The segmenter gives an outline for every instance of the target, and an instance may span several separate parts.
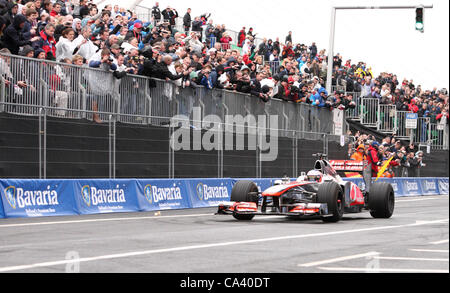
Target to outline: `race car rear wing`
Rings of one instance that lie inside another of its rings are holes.
[[[364,181],[365,185],[365,191],[369,192],[370,188],[372,184],[372,175],[371,166],[368,161],[343,160],[330,160],[329,162],[331,166],[336,170],[334,171],[338,171],[353,172],[351,173],[347,173],[345,177],[362,177]],[[362,176],[355,175],[355,173],[361,174]]]
[[[364,161],[346,160],[330,160],[329,162],[332,167],[337,171],[346,171],[359,172],[363,172],[364,170]]]

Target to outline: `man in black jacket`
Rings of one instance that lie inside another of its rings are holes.
[[[14,18],[12,23],[6,28],[2,37],[2,42],[5,48],[8,48],[12,54],[17,55],[19,52],[20,47],[24,46],[31,43],[29,37],[27,40],[23,35],[22,30],[27,20],[25,16],[20,14]]]
[[[264,79],[265,75],[261,72],[256,75],[256,78],[252,79],[251,82],[251,95],[257,96],[259,98],[263,101],[266,102],[268,102],[269,98],[268,93],[263,91],[260,81]]]
[[[161,17],[161,12],[159,8],[159,2],[156,2],[154,7],[152,9],[152,14],[154,21],[154,25],[156,25],[159,21],[160,23]]]
[[[179,79],[183,77],[183,74],[177,75],[173,75],[168,68],[168,66],[170,66],[172,62],[172,57],[168,55],[165,55],[160,63],[158,63],[154,66],[153,77],[164,80],[168,81],[169,80],[175,80]]]
[[[190,12],[191,14],[191,8],[188,8],[186,13],[183,18],[183,24],[185,32],[185,33],[189,32],[191,25],[191,17]]]

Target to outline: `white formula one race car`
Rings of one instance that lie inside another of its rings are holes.
[[[348,170],[360,172],[364,170],[363,162],[351,161],[331,161],[332,163],[326,160],[326,155],[316,154],[317,159],[313,170],[301,176],[295,181],[291,182],[289,178],[275,181],[275,184],[261,193],[253,181],[238,181],[233,187],[230,199],[232,201],[219,204],[217,215],[231,215],[238,220],[251,220],[257,215],[282,215],[298,217],[304,217],[319,216],[325,222],[337,222],[342,219],[344,212],[360,212],[364,209],[369,210],[372,217],[377,218],[390,218],[394,212],[395,196],[393,188],[388,182],[372,182],[371,174],[365,177],[365,190],[361,190],[356,184],[342,180],[336,170],[343,171]]]

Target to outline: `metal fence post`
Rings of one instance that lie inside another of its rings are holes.
[[[46,179],[46,172],[47,158],[46,154],[47,150],[47,121],[46,117],[47,113],[45,108],[41,107],[42,108],[39,108],[39,140],[39,179]]]
[[[109,178],[111,179],[115,179],[116,175],[116,116],[114,115],[109,115],[109,125],[108,123],[109,131]]]

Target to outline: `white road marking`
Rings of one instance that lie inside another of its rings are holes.
[[[429,243],[435,245],[447,243],[449,242],[449,239],[445,239],[447,240],[435,241],[436,242],[431,242]]]
[[[398,200],[397,198],[396,203],[411,202],[422,201],[433,200],[437,200],[441,198],[420,198],[418,199],[410,199]]]
[[[8,224],[0,225],[0,228],[20,227],[29,226],[53,225],[66,224],[90,223],[97,222],[120,221],[145,220],[172,218],[198,217],[209,216],[213,216],[213,212],[208,214],[198,214],[184,215],[162,216],[158,216],[136,217],[110,218],[105,218],[86,220],[61,221],[57,221],[49,222],[51,221],[31,223],[12,224]]]
[[[38,222],[32,223],[28,223],[6,224],[0,225],[0,228],[22,227],[31,226],[55,225],[66,224],[91,223],[99,222],[122,221],[151,220],[163,218],[175,218],[192,217],[196,217],[213,216],[215,213],[211,213],[207,214],[198,214],[184,215],[162,216],[155,216],[133,217],[109,218],[101,218],[85,220],[51,221]],[[437,197],[433,197],[410,199],[401,199],[403,198],[396,199],[396,203],[415,201],[434,200],[443,198],[443,196],[439,196]],[[262,216],[257,219],[263,219],[281,217],[285,216],[268,216],[266,217]]]
[[[439,258],[422,258],[404,257],[394,257],[377,256],[373,257],[376,259],[391,260],[399,260],[418,261],[432,261],[449,262],[449,259]]]
[[[319,261],[302,264],[300,264],[297,266],[306,267],[318,266],[320,265],[327,264],[331,263],[344,261],[354,259],[368,257],[372,257],[380,255],[378,254],[380,253],[376,252],[372,251],[374,252],[369,252],[367,253],[354,255],[348,256]]]
[[[448,250],[440,250],[424,249],[410,249],[411,251],[422,252],[428,252],[443,253],[447,253],[450,251]]]
[[[86,262],[102,260],[106,260],[138,256],[154,254],[184,251],[191,250],[204,249],[220,247],[236,245],[240,245],[264,242],[299,239],[335,235],[351,234],[354,233],[381,230],[387,230],[412,227],[420,226],[424,225],[449,222],[449,218],[446,219],[438,220],[420,224],[416,223],[393,226],[384,226],[368,228],[347,230],[309,234],[285,236],[268,238],[257,239],[238,241],[206,244],[178,247],[163,249],[140,251],[131,252],[99,256],[68,260],[63,260],[47,262],[16,266],[4,267],[0,268],[0,272],[14,271],[42,267],[61,265],[65,264]]]
[[[347,271],[356,272],[377,273],[430,273],[449,273],[449,270],[437,270],[429,269],[431,270],[425,269],[401,269],[379,268],[354,268],[332,267],[320,267],[318,268],[323,270],[330,271]]]

